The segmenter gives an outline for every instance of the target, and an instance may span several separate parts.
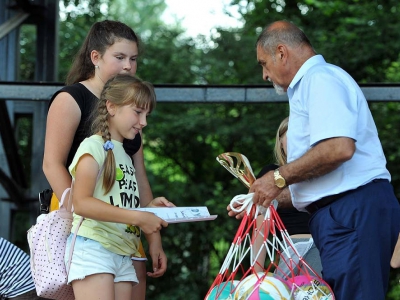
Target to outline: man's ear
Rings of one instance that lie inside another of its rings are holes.
[[[100,53],[96,50],[92,50],[90,55],[92,63],[96,66],[96,64],[97,66],[101,57]]]
[[[280,62],[286,63],[288,56],[288,48],[283,44],[279,44],[277,47],[276,51],[276,55],[277,61],[282,61]]]
[[[113,117],[115,115],[116,111],[116,105],[108,100],[106,102],[106,107],[109,114],[109,115]]]

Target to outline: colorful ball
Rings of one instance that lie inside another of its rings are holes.
[[[232,282],[223,282],[213,288],[210,293],[204,300],[232,300],[233,298],[233,292],[232,292],[235,287],[239,282],[240,281],[235,280]]]
[[[285,282],[267,274],[265,277],[263,273],[258,273],[258,275],[254,274],[248,276],[241,281],[236,288],[234,295],[234,300],[283,300],[290,299],[290,292],[289,288]]]
[[[333,300],[335,299],[331,290],[328,284],[321,279],[314,276],[310,276],[300,275],[293,278],[287,281],[293,292],[293,296],[294,300]]]

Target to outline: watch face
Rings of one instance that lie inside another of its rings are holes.
[[[281,176],[281,178],[277,178],[275,181],[277,187],[282,188],[286,185],[285,180],[285,178],[284,180]]]

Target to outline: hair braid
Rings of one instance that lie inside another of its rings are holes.
[[[111,141],[111,135],[109,131],[109,115],[106,104],[107,100],[107,91],[109,90],[109,86],[105,86],[101,94],[101,96],[97,106],[97,110],[94,110],[95,117],[92,124],[92,129],[93,133],[99,133],[102,137],[104,142]],[[106,195],[111,189],[115,181],[116,171],[116,167],[114,155],[113,151],[111,149],[107,151],[106,158],[104,162],[103,174],[103,188]]]
[[[111,189],[115,181],[116,175],[116,167],[114,155],[112,148],[111,150],[107,150],[107,153],[104,165],[103,188],[106,195]],[[101,112],[99,112],[102,120],[100,130],[100,132],[104,142],[111,141],[111,135],[109,131],[109,122],[108,120],[110,116],[108,113],[106,106],[106,99],[102,99],[104,104],[102,108]]]
[[[133,76],[120,74],[107,81],[103,89],[96,109],[93,110],[92,125],[92,130],[93,134],[99,134],[105,143],[111,140],[111,134],[109,128],[111,121],[111,117],[107,109],[107,102],[112,103],[117,108],[128,105],[134,105],[141,108],[147,108],[150,113],[156,104],[156,96],[152,84],[141,80]],[[107,150],[106,158],[104,163],[103,186],[105,193],[108,193],[114,185],[116,178],[116,164],[113,149]]]

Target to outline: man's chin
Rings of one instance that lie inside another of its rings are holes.
[[[279,86],[280,85],[273,84],[274,87],[277,94],[280,95],[285,95],[286,93],[286,92],[283,87]]]

